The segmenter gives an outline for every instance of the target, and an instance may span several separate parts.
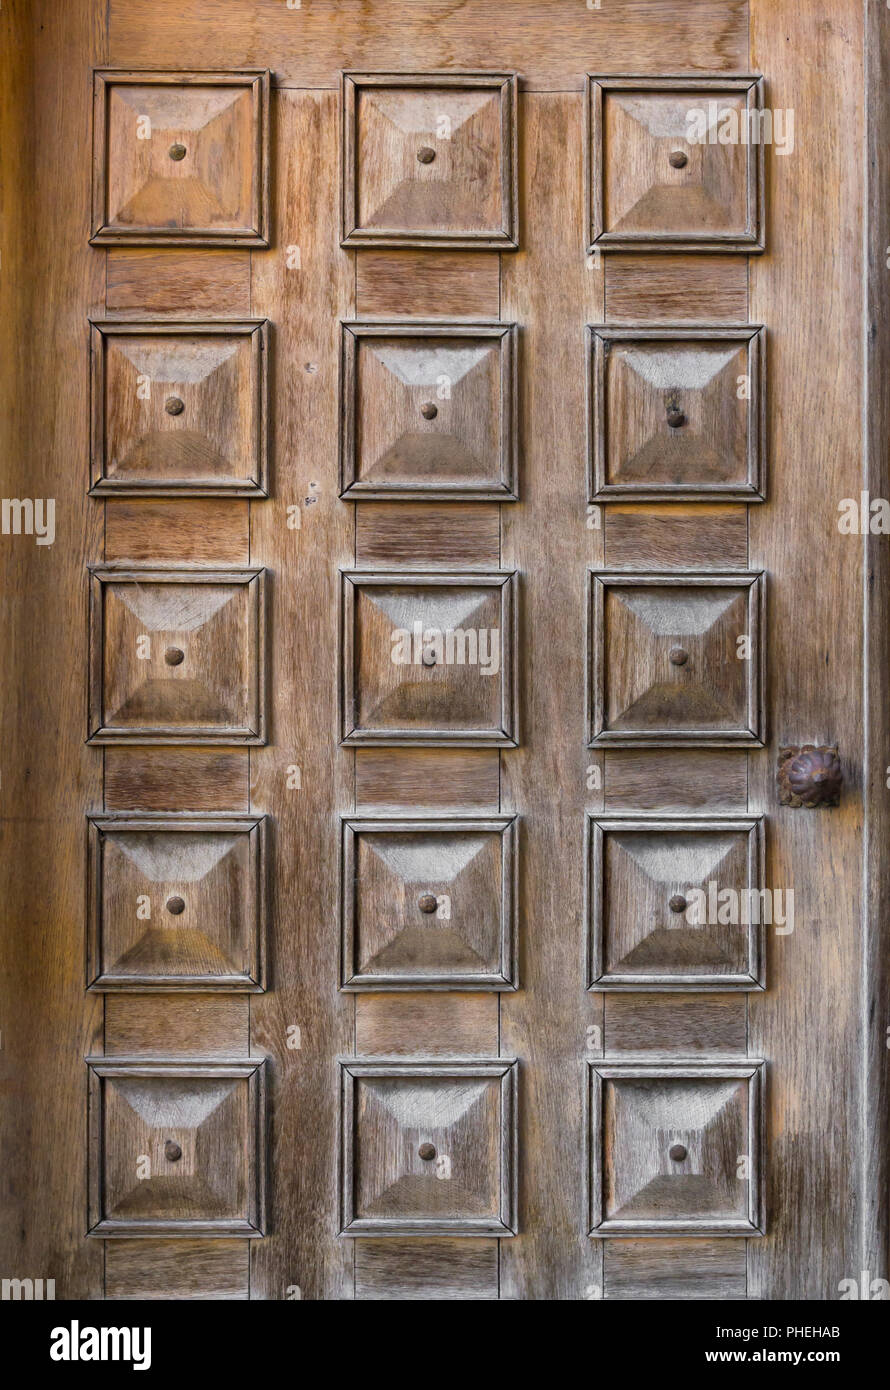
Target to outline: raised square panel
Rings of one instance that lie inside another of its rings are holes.
[[[588,818],[589,987],[593,989],[696,990],[758,989],[763,985],[762,920],[766,913],[761,892],[764,876],[762,821],[756,818],[693,819]]]
[[[96,1058],[89,1059],[89,1235],[104,1237],[151,1235],[178,1236],[261,1236],[264,1228],[264,1062],[252,1060],[200,1062]]]
[[[514,248],[517,244],[518,204],[517,184],[516,79],[512,74],[486,73],[391,74],[346,72],[342,78],[343,146],[342,236],[343,245],[432,246]]]
[[[762,80],[756,77],[715,75],[694,77],[590,76],[587,83],[588,129],[589,249],[756,252],[763,249],[762,141],[772,135],[762,108]]]
[[[760,1183],[762,1061],[742,1059],[717,1063],[682,1061],[644,1065],[631,1062],[590,1062],[589,1067],[590,1164],[589,1169],[589,1234],[598,1237],[627,1236],[753,1236],[763,1234]]]
[[[516,987],[514,949],[516,819],[509,816],[484,819],[458,818],[434,821],[402,820],[344,820],[342,866],[343,945],[342,985],[346,989],[507,989]]]
[[[513,573],[404,573],[343,571],[342,664],[342,735],[344,744],[494,746],[516,746]]]
[[[648,328],[599,325],[590,327],[590,501],[619,497],[628,500],[763,500],[765,443],[763,376],[763,329],[756,325],[716,327],[683,325]]]
[[[94,140],[93,243],[268,246],[269,72],[262,70],[222,72],[157,72],[104,70],[94,74]]]
[[[89,819],[89,987],[98,990],[140,989],[262,990],[266,835],[264,817],[196,816],[165,815],[147,818],[136,816],[97,816]]]
[[[591,572],[589,578],[589,671],[590,743],[623,746],[762,745],[763,738],[764,574],[754,573],[630,574],[621,572]]]
[[[264,742],[264,570],[119,570],[91,569],[90,704],[89,741],[99,743],[165,743],[260,744]]]
[[[472,1061],[461,1059],[435,1062],[345,1061],[341,1063],[342,1102],[341,1233],[349,1236],[428,1235],[513,1235],[516,1231],[516,1121],[517,1063],[511,1059]]]
[[[516,452],[515,409],[516,325],[401,324],[346,323],[342,325],[342,379],[341,490],[345,497],[504,500],[515,498]]]
[[[230,322],[97,322],[92,325],[92,494],[264,496],[266,491],[268,326],[266,320]]]

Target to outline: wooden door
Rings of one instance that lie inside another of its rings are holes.
[[[2,1024],[8,1195],[2,1271],[19,1280],[54,1280],[56,1298],[657,1300],[838,1299],[887,1279],[887,717],[886,546],[868,502],[886,495],[886,155],[881,97],[866,126],[862,64],[877,95],[889,50],[881,6],[749,0],[297,4],[234,0],[213,10],[180,0],[45,3],[3,5],[5,403],[3,856],[6,980]]]

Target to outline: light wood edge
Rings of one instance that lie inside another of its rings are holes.
[[[340,911],[341,935],[340,988],[345,992],[462,992],[471,991],[502,992],[517,990],[518,845],[519,815],[487,816],[452,816],[437,818],[378,818],[348,815],[341,818],[340,853]],[[500,971],[496,974],[483,973],[410,975],[362,974],[356,972],[354,946],[356,877],[354,845],[356,834],[444,833],[495,833],[501,837],[501,874]]]
[[[169,320],[143,318],[138,320],[90,319],[90,441],[90,496],[129,497],[141,496],[182,497],[205,496],[260,499],[268,497],[269,422],[268,417],[268,369],[271,322],[264,318]],[[252,339],[250,364],[254,419],[255,477],[228,483],[177,482],[168,478],[155,482],[145,479],[135,482],[110,480],[106,475],[105,400],[106,392],[105,343],[108,338],[119,335],[160,335],[187,336],[244,336]]]
[[[712,570],[656,572],[633,572],[589,568],[588,572],[586,669],[588,747],[633,747],[637,748],[690,747],[763,747],[767,739],[765,711],[766,623],[766,571]],[[638,737],[627,731],[615,732],[604,729],[604,694],[601,679],[604,631],[604,591],[606,587],[653,586],[692,587],[732,585],[748,586],[748,617],[752,647],[752,660],[746,663],[749,727],[735,731],[664,731],[657,734],[645,733]]]
[[[340,1235],[345,1238],[447,1235],[461,1237],[488,1235],[508,1237],[518,1234],[518,1098],[519,1064],[517,1058],[444,1058],[411,1060],[378,1058],[338,1058],[341,1105],[341,1137],[338,1178],[340,1201]],[[374,1077],[424,1077],[442,1079],[500,1079],[499,1219],[456,1218],[452,1220],[356,1219],[354,1213],[355,1079]]]
[[[266,1204],[267,1182],[266,1126],[267,1118],[265,1058],[147,1060],[135,1057],[88,1056],[86,1060],[88,1085],[88,1199],[86,1236],[99,1238],[168,1236],[174,1238],[239,1236],[256,1239],[267,1234]],[[246,1219],[206,1220],[159,1219],[139,1222],[119,1221],[103,1217],[104,1192],[102,1179],[105,1152],[103,1119],[104,1099],[103,1080],[114,1077],[127,1078],[181,1077],[189,1079],[245,1079],[248,1085],[248,1215]]]
[[[103,746],[259,746],[267,742],[267,572],[263,566],[204,569],[181,567],[177,568],[89,565],[88,569],[89,585],[89,667],[87,744]],[[104,587],[107,583],[224,583],[256,585],[250,612],[250,644],[255,655],[251,673],[256,730],[174,732],[163,727],[119,731],[102,724],[103,703]]]
[[[90,245],[119,245],[190,246],[265,248],[270,245],[270,142],[271,70],[265,69],[164,71],[104,68],[93,70],[92,200]],[[173,229],[131,232],[108,226],[106,193],[107,175],[107,95],[111,85],[135,81],[143,85],[228,85],[254,88],[254,165],[252,181],[252,199],[257,226],[240,233],[207,229],[184,232]]]
[[[754,503],[766,501],[766,328],[758,324],[717,324],[685,322],[681,325],[593,324],[586,326],[585,335],[587,398],[586,422],[587,426],[588,503],[595,505],[609,500],[648,502],[694,501],[703,502],[736,501]],[[608,484],[606,474],[607,396],[605,387],[606,343],[621,341],[693,340],[699,338],[747,342],[749,376],[751,383],[747,414],[747,479],[745,484],[692,484],[652,486],[645,484]]]
[[[96,993],[219,992],[259,993],[265,990],[269,855],[269,816],[253,814],[232,814],[158,813],[150,815],[102,812],[87,815],[87,890],[86,989]],[[208,976],[113,975],[99,972],[102,955],[102,836],[124,832],[201,833],[210,831],[249,835],[250,872],[248,882],[250,920],[249,924],[250,970],[244,975]]]
[[[590,993],[750,993],[765,989],[765,922],[748,924],[748,975],[697,976],[652,974],[627,976],[605,974],[604,955],[605,940],[602,893],[605,833],[622,831],[699,833],[725,830],[748,834],[748,888],[764,889],[766,885],[765,837],[766,816],[761,815],[717,816],[614,814],[587,811],[585,815],[585,869],[584,902],[586,949],[585,953],[586,987]]]

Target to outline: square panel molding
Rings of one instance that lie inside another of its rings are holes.
[[[691,76],[588,75],[586,91],[587,123],[588,250],[754,252],[763,251],[763,141],[773,114],[763,112],[763,83],[757,75],[695,75]]]
[[[261,744],[265,742],[265,572],[262,568],[214,569],[90,568],[90,665],[88,742],[106,744]]]
[[[437,820],[385,819],[347,819],[342,822],[342,987],[347,990],[499,990],[516,988],[517,817],[459,817]]]
[[[515,643],[515,572],[456,572],[343,571],[341,629],[341,739],[345,745],[413,746],[517,746],[517,703]]]
[[[89,877],[88,882],[89,926],[87,984],[97,991],[135,990],[261,991],[264,987],[267,850],[267,818],[254,816],[164,814],[149,816],[117,814],[88,818]]]
[[[179,72],[104,70],[94,72],[94,175],[91,243],[96,244],[263,247],[269,245],[269,142],[270,74],[267,70],[249,69],[237,71]]]
[[[758,1236],[765,1232],[761,1185],[762,1114],[764,1062],[744,1058],[711,1062],[672,1060],[649,1064],[606,1060],[589,1062],[589,1181],[588,1234],[595,1237]]]
[[[516,410],[517,328],[511,324],[349,322],[341,324],[341,495],[347,498],[395,498],[429,500],[513,500],[516,496],[517,453]]]
[[[589,746],[761,746],[764,740],[765,574],[761,572],[638,573],[589,571],[588,656]]]
[[[91,489],[92,495],[126,495],[266,497],[267,493],[268,411],[267,376],[269,321],[259,320],[172,321],[97,321],[92,323],[91,362],[92,370]]]
[[[589,373],[588,445],[590,502],[612,499],[629,501],[720,500],[760,501],[764,500],[766,443],[764,329],[758,325],[683,325],[654,327],[598,325],[588,327]]]
[[[341,1061],[341,1234],[348,1236],[511,1236],[517,1232],[517,1175],[516,1171],[518,1063],[513,1059],[461,1059],[409,1061],[345,1059]]]
[[[346,246],[386,246],[515,249],[518,243],[517,129],[517,87],[515,73],[442,72],[425,74],[344,72],[342,76],[342,244]]]
[[[757,817],[686,818],[587,816],[588,987],[593,990],[696,991],[756,990],[764,987],[764,927],[767,916],[762,892],[765,874],[763,820]]]
[[[265,1229],[265,1064],[261,1059],[149,1061],[135,1058],[87,1058],[89,1082],[89,1235],[103,1238],[142,1236],[186,1237],[213,1236],[260,1237]]]

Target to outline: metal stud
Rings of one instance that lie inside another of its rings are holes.
[[[436,896],[430,893],[425,893],[418,899],[418,906],[422,912],[430,914],[436,911],[438,904]]]
[[[185,903],[182,897],[178,896],[171,896],[167,901],[165,905],[168,912],[172,915],[181,915],[185,908]]]
[[[677,1162],[682,1162],[687,1158],[688,1152],[685,1146],[679,1143],[671,1146],[669,1150],[669,1155],[671,1159]]]
[[[171,1140],[166,1140],[164,1147],[164,1154],[166,1159],[170,1162],[176,1162],[182,1157],[182,1150],[179,1144]]]
[[[177,416],[184,412],[184,402],[178,397],[172,396],[165,401],[165,411],[172,416]]]
[[[184,159],[187,153],[186,147],[178,142],[174,142],[169,148],[168,153],[171,160],[178,162]]]
[[[669,900],[669,906],[671,911],[678,914],[684,911],[687,907],[687,900],[682,894],[675,894]]]
[[[432,147],[425,146],[417,150],[417,160],[422,164],[429,164],[433,162],[436,156],[436,152]]]
[[[165,650],[164,659],[166,664],[170,666],[177,666],[184,661],[184,651],[180,648],[171,646]]]
[[[438,411],[437,406],[432,402],[423,402],[420,408],[420,412],[424,419],[431,420],[437,417]]]
[[[670,649],[668,656],[670,663],[676,666],[680,667],[686,664],[688,660],[688,652],[682,647],[677,646]]]
[[[424,1142],[419,1146],[418,1153],[420,1158],[425,1161],[432,1161],[436,1156],[437,1152],[435,1146],[428,1142]]]
[[[688,162],[688,157],[684,151],[680,150],[674,150],[669,156],[669,163],[673,168],[680,169],[686,166]]]
[[[686,422],[686,417],[683,411],[675,407],[670,407],[667,412],[667,423],[672,428],[681,428]]]

